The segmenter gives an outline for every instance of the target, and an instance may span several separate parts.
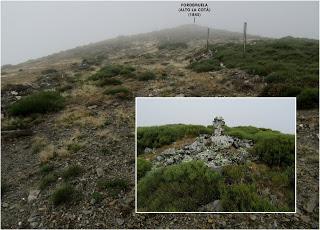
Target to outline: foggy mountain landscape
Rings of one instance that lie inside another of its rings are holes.
[[[122,36],[60,52],[14,65],[1,65],[1,99],[1,135],[1,222],[2,228],[317,228],[319,223],[318,192],[319,170],[318,166],[319,122],[318,104],[319,44],[317,39],[288,37],[272,38],[251,34],[247,35],[246,53],[243,55],[243,33],[211,28],[207,45],[207,27],[194,24],[187,24],[129,36]],[[296,164],[297,170],[296,213],[268,214],[143,214],[135,213],[135,97],[191,97],[234,96],[297,97],[297,155]]]

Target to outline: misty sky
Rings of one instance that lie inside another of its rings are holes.
[[[137,111],[136,120],[138,126],[150,126],[168,124],[190,124],[211,125],[212,121],[215,116],[221,116],[225,119],[226,125],[231,127],[238,126],[244,126],[251,125],[256,127],[269,128],[286,133],[295,134],[295,100],[290,98],[204,98],[149,98],[137,98]]]
[[[45,56],[59,51],[121,35],[126,35],[152,31],[184,24],[193,23],[193,19],[183,14],[178,13],[180,2],[1,2],[2,8],[2,37],[1,42],[2,50],[1,54],[2,64],[16,64],[34,58]],[[258,35],[273,37],[293,36],[298,37],[318,38],[318,19],[319,15],[318,2],[208,2],[212,12],[197,19],[197,24],[214,28],[241,32],[244,20],[248,22],[248,33]]]

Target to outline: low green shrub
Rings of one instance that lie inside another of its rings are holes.
[[[79,151],[83,146],[81,144],[77,143],[71,143],[67,145],[67,150],[73,153],[75,153]]]
[[[107,65],[102,68],[96,73],[89,78],[92,80],[100,80],[106,78],[114,77],[120,74],[121,70],[121,66],[117,65]]]
[[[47,174],[52,171],[54,170],[54,166],[51,164],[43,164],[42,166],[41,164],[40,171],[42,174]]]
[[[147,172],[151,170],[152,166],[152,163],[149,161],[145,160],[141,158],[138,158],[137,161],[137,176],[138,180],[145,176]]]
[[[315,108],[319,107],[319,89],[315,88],[307,88],[303,90],[302,91],[299,95],[298,94],[297,101],[298,108],[304,109],[308,109]]]
[[[65,184],[63,185],[62,185],[53,192],[51,196],[51,201],[52,201],[54,205],[58,205],[64,203],[70,202],[76,199],[77,193],[74,188],[70,185],[69,184]]]
[[[49,186],[51,184],[57,181],[57,177],[58,178],[56,174],[52,173],[49,174],[43,177],[40,181],[39,188],[42,190]]]
[[[138,80],[141,81],[147,81],[156,79],[156,75],[152,72],[148,71],[147,72],[141,73],[139,77],[138,75]]]
[[[124,87],[122,87],[118,86],[120,87],[115,87],[105,90],[104,93],[108,95],[113,95],[121,99],[129,99],[131,96],[131,92],[129,91],[130,90]]]
[[[83,170],[82,169],[80,166],[76,165],[72,165],[70,166],[66,169],[63,171],[62,176],[65,179],[69,179],[77,176],[81,174]]]
[[[257,211],[261,212],[280,211],[274,206],[266,199],[258,196],[256,189],[254,185],[242,184],[236,184],[231,186],[226,186],[223,191],[221,196],[222,206],[225,211],[236,212],[248,212]]]
[[[186,211],[195,211],[198,207],[218,198],[220,194],[219,185],[220,178],[219,174],[211,170],[200,161],[192,161],[190,162],[169,166],[152,171],[149,173],[138,182],[138,211],[154,211],[158,212],[165,211],[169,212]]]
[[[97,192],[93,192],[91,195],[92,199],[94,199],[95,203],[100,203],[103,199],[103,195],[101,193]]]
[[[295,143],[294,136],[290,135],[278,135],[274,136],[266,136],[260,139],[255,145],[252,150],[253,153],[259,156],[259,160],[260,160],[271,166],[289,166],[294,164],[295,156]]]
[[[195,62],[189,65],[189,69],[190,68],[196,72],[201,72],[216,71],[221,69],[220,63],[219,60],[215,59],[207,59],[209,60],[204,60],[197,62]]]
[[[32,114],[39,113],[43,114],[44,113],[57,111],[63,108],[64,106],[64,99],[59,93],[50,91],[43,91],[25,97],[18,101],[12,104],[8,107],[8,111],[10,115],[17,116],[26,116]]]

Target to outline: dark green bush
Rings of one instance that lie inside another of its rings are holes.
[[[154,211],[158,212],[165,211],[169,212],[186,211],[194,211],[198,209],[198,207],[218,198],[220,194],[219,189],[219,184],[220,178],[219,174],[211,170],[200,161],[191,161],[193,162],[183,163],[178,165],[166,166],[168,167],[158,169],[149,173],[138,182],[138,211]]]
[[[43,91],[44,92],[39,92],[25,97],[18,101],[10,105],[8,109],[9,114],[13,115],[14,116],[26,116],[32,114],[39,113],[43,114],[44,113],[50,112],[57,111],[63,108],[64,106],[64,99],[59,93],[55,92],[51,92]]]
[[[180,42],[168,42],[160,44],[159,44],[158,48],[161,50],[162,49],[166,49],[170,50],[181,49],[188,48],[188,45],[186,43]]]
[[[142,158],[138,158],[137,161],[137,176],[138,180],[145,176],[147,172],[151,170],[152,166],[151,162],[143,159]]]
[[[72,165],[70,166],[66,169],[63,171],[62,176],[65,179],[69,179],[73,177],[75,177],[81,174],[82,172],[82,168],[80,166],[76,165]]]
[[[304,98],[307,97],[307,101],[311,101],[310,106],[308,103],[306,108],[311,108],[318,107],[318,103],[315,101],[319,98],[314,96],[316,92],[303,94],[299,97],[298,95],[309,88],[318,88],[319,82],[319,42],[316,40],[287,37],[280,39],[258,40],[248,44],[246,55],[242,56],[242,45],[239,43],[225,43],[213,45],[209,47],[215,52],[215,60],[199,61],[191,64],[190,67],[197,72],[205,72],[219,69],[219,63],[216,59],[222,62],[228,68],[239,68],[253,74],[264,76],[266,81],[269,85],[264,88],[260,96],[298,96],[298,108],[304,108]]]
[[[153,80],[157,77],[156,76],[153,72],[148,71],[148,72],[141,73],[139,77],[138,78],[139,81],[146,81]]]
[[[146,147],[153,148],[157,148],[166,145],[170,144],[177,140],[188,136],[193,137],[197,136],[200,134],[211,134],[214,129],[199,125],[189,125],[178,124],[174,125],[165,125],[161,126],[143,127],[138,127],[137,134],[138,154],[144,153],[143,152]]]
[[[129,99],[131,97],[131,93],[127,88],[123,87],[112,87],[114,88],[107,89],[104,93],[108,95],[113,95],[121,99]]]
[[[114,77],[120,74],[121,70],[121,66],[117,65],[107,65],[102,68],[96,73],[89,78],[92,80],[98,80],[106,78]]]
[[[216,71],[221,69],[219,60],[215,59],[207,59],[209,60],[198,61],[200,62],[195,62],[189,65],[189,69],[190,68],[196,72],[201,72]]]
[[[271,166],[289,166],[294,164],[295,156],[295,141],[293,135],[279,135],[271,136],[265,135],[264,137],[260,137],[259,141],[255,145],[253,149],[253,153],[259,156],[260,160]]]
[[[299,108],[304,109],[317,108],[319,105],[319,89],[315,88],[306,88],[298,95],[297,100],[297,104]]]
[[[68,184],[65,184],[61,186],[54,191],[51,196],[51,201],[52,201],[54,205],[58,205],[64,203],[70,202],[76,198],[77,191],[76,193],[75,189],[72,186]]]
[[[270,203],[267,199],[259,197],[257,193],[254,185],[242,184],[237,184],[230,186],[226,186],[222,194],[221,200],[224,211],[236,212],[240,212],[257,211],[261,212],[280,211]]]

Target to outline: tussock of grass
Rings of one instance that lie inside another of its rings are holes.
[[[81,167],[77,165],[71,165],[73,166],[69,166],[66,170],[63,171],[62,176],[63,178],[67,180],[80,175],[82,172],[83,171]]]
[[[117,97],[117,98],[124,99],[129,99],[131,97],[131,93],[128,88],[122,87],[112,87],[114,88],[107,89],[104,93],[108,95],[113,95]]]
[[[52,173],[50,174],[49,174],[43,177],[40,182],[39,187],[42,190],[49,186],[51,184],[57,181],[57,175],[53,173]]]
[[[121,191],[125,191],[129,188],[129,184],[127,180],[119,178],[118,179],[114,179],[110,180],[102,179],[98,180],[97,185],[99,189],[105,189],[114,197],[116,197]]]
[[[39,92],[25,97],[18,101],[10,105],[8,109],[9,114],[15,116],[29,116],[27,115],[38,113],[43,114],[45,113],[58,111],[64,107],[64,99],[59,93],[55,92]]]
[[[156,79],[156,75],[152,72],[148,71],[146,72],[144,72],[139,75],[141,76],[138,76],[138,80],[141,81],[147,81]]]
[[[70,202],[76,199],[77,193],[75,190],[72,186],[68,184],[64,184],[55,190],[51,196],[51,201],[52,201],[54,205],[58,205],[64,203]]]

